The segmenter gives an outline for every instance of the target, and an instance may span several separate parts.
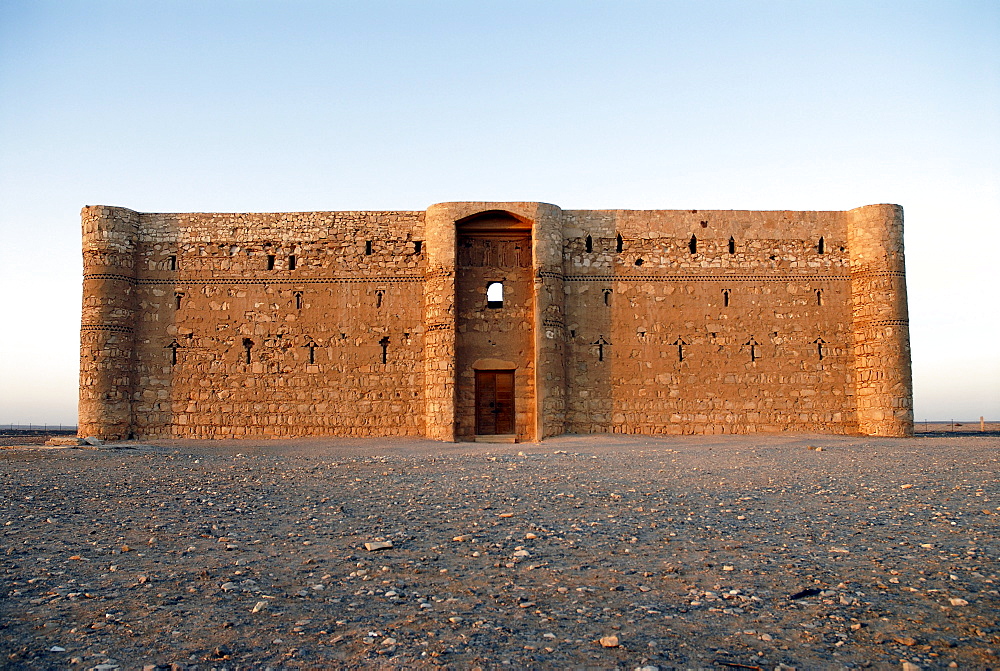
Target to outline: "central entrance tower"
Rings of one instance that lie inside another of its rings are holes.
[[[425,368],[428,436],[444,440],[538,440],[564,431],[565,401],[562,246],[562,212],[558,207],[541,203],[442,203],[428,208],[425,221],[428,261],[424,311],[428,329],[425,340]]]
[[[526,439],[535,438],[534,311],[534,291],[532,265],[532,221],[503,210],[486,210],[456,221],[457,250],[456,267],[456,438],[462,440],[499,436]]]

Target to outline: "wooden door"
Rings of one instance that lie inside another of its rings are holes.
[[[514,418],[514,371],[476,371],[476,435],[507,435],[515,433]]]

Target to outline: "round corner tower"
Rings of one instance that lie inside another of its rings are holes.
[[[84,271],[81,328],[81,359],[78,434],[112,440],[132,437],[132,410],[135,303],[135,256],[139,227],[139,213],[125,208],[102,206],[87,206],[81,211]]]
[[[910,436],[913,432],[912,382],[903,243],[903,211],[899,205],[880,204],[857,208],[846,213],[850,254],[851,292],[856,370],[856,401],[859,430],[862,434],[888,436]]]

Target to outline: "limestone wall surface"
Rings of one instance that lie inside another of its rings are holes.
[[[134,251],[135,271],[134,284],[132,432],[143,436],[222,437],[316,435],[419,435],[423,433],[423,285],[422,212],[142,215]]]
[[[847,229],[843,214],[836,212],[785,212],[691,211],[683,212],[567,212],[565,259],[568,320],[569,432],[686,433],[744,433],[790,429],[842,433],[858,430],[854,409],[853,344]]]
[[[101,437],[277,437],[311,435],[424,435],[444,441],[476,437],[475,369],[512,367],[518,440],[535,440],[565,432],[736,433],[790,430],[906,436],[913,428],[901,208],[887,204],[845,212],[564,210],[544,203],[442,203],[425,211],[147,214],[101,205],[83,210],[85,272],[81,340],[80,431]],[[506,292],[502,309],[486,306],[486,284],[500,280]]]

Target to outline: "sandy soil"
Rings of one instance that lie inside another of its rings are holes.
[[[10,668],[293,668],[690,668],[739,669],[914,668],[1000,668],[999,436],[973,435],[898,439],[822,436],[689,437],[574,436],[521,445],[446,444],[417,440],[307,440],[260,442],[159,441],[136,449],[96,450],[29,448],[0,450],[0,664]],[[391,540],[389,549],[367,551],[364,544]]]

